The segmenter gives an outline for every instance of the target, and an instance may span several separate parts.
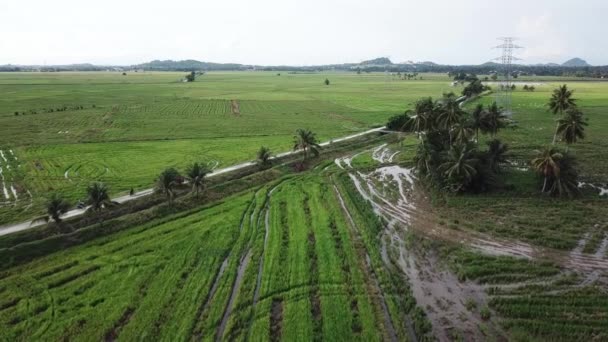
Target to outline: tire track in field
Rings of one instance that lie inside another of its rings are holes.
[[[308,229],[307,238],[307,251],[309,262],[309,299],[311,307],[311,315],[313,319],[313,340],[317,341],[322,339],[323,333],[322,329],[323,325],[322,306],[321,304],[319,284],[318,257],[316,251],[316,240],[314,232],[308,193],[304,192],[304,197],[302,205],[305,216],[306,225]]]
[[[267,192],[264,205],[258,216],[257,227],[260,227],[262,218],[263,216],[265,233],[262,254],[261,252],[256,283],[256,287],[254,291],[254,295],[252,304],[254,311],[259,298],[259,293],[261,286],[262,277],[264,266],[264,260],[270,227],[270,202],[273,192],[281,186],[285,180],[279,182]]]
[[[190,333],[191,339],[197,340],[201,340],[203,331],[201,326],[197,328],[197,325],[203,321],[210,305],[214,298],[221,279],[232,255],[236,244],[238,243],[238,237],[229,253],[224,259],[216,276],[210,291],[203,305],[199,307],[195,316],[196,318]],[[239,232],[242,232],[247,214],[255,204],[255,194],[243,213],[240,221]],[[229,301],[229,305],[232,303],[235,285],[241,285],[236,283],[236,280],[239,279],[238,274],[235,280]],[[244,273],[246,267],[249,263],[248,259],[245,265],[243,262],[238,267],[244,266],[242,272]],[[224,312],[225,317],[229,307],[227,306]],[[240,257],[243,261],[245,255]],[[246,249],[249,250],[249,245]],[[242,281],[242,274],[240,278]]]
[[[218,327],[216,334],[216,341],[219,341],[223,339],[224,332],[233,309],[234,302],[240,290],[245,273],[253,255],[252,241],[255,234],[252,234],[252,240],[249,240],[246,247],[246,251],[241,257],[237,271],[237,275],[233,284],[228,303],[225,308],[221,323]],[[258,213],[258,219],[255,225],[254,222],[257,196],[260,190],[255,192],[252,202],[248,208],[251,212],[249,219],[250,226],[254,233],[260,226],[260,220],[264,211],[267,211],[269,204],[269,199],[270,195],[278,185],[268,191],[266,195],[261,209]],[[255,293],[258,289],[258,281],[261,281],[260,267],[261,267],[263,260],[262,258],[258,272],[258,279],[256,282],[256,288],[254,291],[254,296],[255,298]],[[264,249],[265,247],[268,231],[266,228],[264,244]],[[241,230],[244,223],[242,223]],[[263,252],[261,258],[263,257]]]
[[[221,341],[230,315],[232,312],[232,308],[237,294],[241,286],[245,272],[250,261],[252,252],[251,249],[247,249],[246,253],[241,259],[238,266],[237,271],[237,275],[234,281],[228,303],[225,308],[224,313],[216,334],[216,341]]]
[[[356,224],[350,213],[338,188],[334,182],[333,186],[335,193],[340,203],[341,208],[349,223],[351,236],[356,247],[363,255],[365,260],[360,262],[363,267],[361,268],[365,275],[366,283],[369,289],[367,293],[377,293],[380,301],[372,300],[372,302],[379,306],[383,315],[383,326],[389,340],[394,342],[398,341],[397,334],[393,324],[385,297],[376,275],[371,266],[371,260],[365,247],[362,243],[357,231],[358,229]]]

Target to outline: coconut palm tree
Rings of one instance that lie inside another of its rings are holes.
[[[494,137],[500,129],[506,127],[506,117],[496,103],[497,102],[493,102],[488,108],[487,112],[483,115],[483,119],[485,131]]]
[[[497,173],[500,172],[500,165],[506,163],[507,159],[508,145],[503,143],[497,139],[493,139],[486,144],[488,144],[487,159],[488,165],[492,171]]]
[[[554,89],[554,90],[550,99],[548,105],[553,114],[561,113],[561,114],[569,108],[576,106],[576,101],[578,100],[572,98],[573,92],[572,90],[569,90],[566,84]]]
[[[186,173],[186,178],[192,186],[192,191],[196,193],[197,199],[200,191],[204,188],[206,184],[205,179],[206,175],[211,171],[207,167],[196,162],[187,168]]]
[[[69,211],[70,205],[66,200],[57,194],[53,194],[49,200],[46,205],[47,215],[43,218],[48,222],[50,218],[57,223],[61,223],[61,216]]]
[[[431,176],[435,171],[436,164],[438,159],[438,153],[431,144],[426,141],[422,141],[418,146],[416,154],[413,159],[415,164],[415,168],[418,173],[423,176]]]
[[[272,155],[271,151],[268,147],[262,146],[261,146],[257,153],[257,158],[260,165],[265,166],[269,165],[271,161],[270,160],[270,159]]]
[[[532,160],[531,164],[534,170],[544,178],[543,186],[541,191],[546,193],[549,179],[555,178],[559,178],[560,170],[560,164],[559,162],[564,156],[558,148],[552,147],[546,147],[541,151],[537,151],[537,157]]]
[[[470,127],[470,123],[463,120],[461,120],[453,126],[452,131],[453,139],[453,143],[460,144],[465,144],[469,142],[474,133],[473,129]]]
[[[552,95],[548,103],[549,108],[553,114],[562,113],[568,109],[576,106],[576,99],[572,98],[573,91],[568,89],[566,83],[553,91]],[[553,144],[555,144],[557,137],[557,130],[558,122],[556,129],[553,139]]]
[[[167,168],[160,174],[157,180],[156,184],[156,188],[157,192],[163,193],[167,198],[168,202],[171,204],[173,201],[175,195],[174,190],[175,186],[178,184],[178,180],[180,176],[178,171],[174,168]]]
[[[479,131],[484,129],[485,125],[484,116],[485,115],[484,110],[483,104],[479,103],[475,108],[471,114],[470,122],[470,126],[475,132],[475,139],[477,143],[479,140]]]
[[[86,203],[90,205],[89,211],[90,210],[97,212],[101,211],[101,209],[114,205],[109,196],[109,189],[104,183],[100,182],[93,182],[87,189],[87,194],[88,198]]]
[[[441,102],[440,111],[437,117],[438,121],[440,127],[448,131],[450,138],[450,143],[452,140],[452,127],[456,124],[461,121],[462,116],[464,112],[461,109],[458,102],[456,100],[456,96],[452,93],[444,94],[443,98]]]
[[[584,131],[585,129],[584,127],[588,125],[587,121],[584,117],[582,112],[575,107],[570,107],[572,108],[567,109],[563,117],[558,120],[558,124],[557,128],[556,133],[561,136],[561,140],[568,144],[566,151],[569,149],[569,145],[575,143],[580,139],[580,140],[584,139],[585,135]]]
[[[439,171],[443,173],[447,180],[449,189],[455,192],[461,191],[469,185],[477,173],[476,167],[479,161],[475,155],[475,146],[472,144],[457,144],[452,146],[448,152],[444,161],[439,167]]]
[[[318,156],[320,147],[316,137],[316,134],[311,131],[307,129],[298,129],[294,138],[294,151],[302,149],[305,161],[308,157],[309,152],[312,152],[314,156]]]
[[[423,98],[417,101],[413,110],[406,111],[406,115],[410,114],[411,115],[406,122],[404,126],[405,130],[417,133],[421,140],[421,132],[432,130],[436,128],[436,122],[437,104],[433,101],[431,97]]]
[[[575,168],[576,162],[574,158],[567,154],[564,154],[562,158],[558,160],[559,168],[559,174],[551,180],[551,184],[548,190],[551,195],[560,197],[564,196],[571,197],[575,196],[579,194],[578,181],[578,173]]]

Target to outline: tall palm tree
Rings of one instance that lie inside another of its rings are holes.
[[[101,211],[104,207],[108,207],[114,205],[109,196],[109,189],[104,183],[100,182],[93,182],[87,189],[87,193],[88,197],[87,202],[90,206],[90,210],[97,212]]]
[[[508,145],[503,143],[497,139],[493,139],[486,144],[488,144],[487,159],[488,165],[492,171],[496,172],[496,173],[500,172],[500,165],[506,163],[507,159]]]
[[[558,120],[558,124],[557,128],[556,133],[561,136],[561,140],[568,144],[566,151],[568,151],[569,145],[575,143],[580,139],[584,139],[585,135],[584,131],[585,129],[584,127],[588,125],[587,121],[584,117],[582,112],[575,107],[570,107],[565,113],[563,117]]]
[[[415,168],[418,173],[423,176],[430,176],[434,173],[434,169],[438,158],[438,153],[431,144],[426,141],[422,141],[418,146],[417,152],[413,159],[415,164]]]
[[[461,120],[452,127],[453,143],[460,144],[465,144],[469,142],[474,133],[473,129],[471,128],[470,123],[463,120]]]
[[[572,90],[569,90],[566,84],[565,84],[555,89],[554,90],[550,99],[548,105],[553,114],[561,113],[561,114],[569,108],[576,106],[576,99],[572,98],[573,92]]]
[[[411,115],[404,125],[405,130],[414,132],[418,134],[419,139],[421,139],[421,132],[432,130],[436,128],[436,123],[437,105],[431,97],[420,99],[415,103],[414,110],[406,111],[405,115],[411,114]]]
[[[573,91],[568,89],[566,83],[553,91],[552,95],[548,103],[548,105],[552,113],[555,114],[559,113],[561,114],[568,109],[576,106],[576,99],[572,98]],[[556,129],[553,139],[553,144],[555,144],[557,137],[557,130],[558,122]]]
[[[475,155],[475,148],[473,144],[456,144],[458,145],[453,145],[447,153],[445,160],[439,167],[439,171],[447,178],[449,187],[452,191],[457,192],[462,190],[468,186],[477,173],[476,167],[479,161]]]
[[[485,131],[489,133],[493,138],[497,134],[498,130],[506,127],[506,117],[496,103],[497,102],[493,102],[488,108],[487,112],[483,116],[483,124]]]
[[[477,143],[479,140],[479,131],[484,129],[484,109],[483,104],[479,103],[475,108],[471,114],[470,125],[470,126],[475,132],[475,139]]]
[[[452,142],[452,130],[453,126],[460,122],[463,114],[458,102],[456,100],[456,96],[452,93],[444,94],[443,98],[441,102],[440,112],[437,118],[440,127],[448,131],[450,138],[450,142]]]
[[[172,203],[175,195],[174,190],[175,186],[178,184],[178,180],[180,176],[178,171],[174,168],[167,168],[160,174],[157,180],[156,185],[156,190],[162,193],[166,196],[169,203]]]
[[[270,164],[270,159],[272,155],[271,151],[268,147],[262,146],[261,146],[257,153],[257,158],[260,165],[265,166]]]
[[[563,196],[572,197],[579,194],[578,181],[578,173],[575,168],[577,162],[570,155],[566,154],[558,161],[560,171],[558,175],[552,179],[551,184],[548,190],[552,196]]]
[[[206,184],[205,177],[211,171],[207,167],[197,162],[195,162],[187,168],[186,173],[186,177],[188,181],[192,186],[192,191],[196,193],[196,197],[198,197],[200,191],[204,188]]]
[[[415,132],[418,136],[419,139],[421,139],[421,133],[427,129],[428,125],[428,117],[423,114],[418,114],[414,113],[414,115],[409,116],[409,118],[406,122],[404,126],[404,131],[408,131]],[[405,113],[410,115],[411,110]]]
[[[69,211],[70,205],[67,201],[57,194],[53,194],[46,205],[47,215],[44,219],[48,222],[49,219],[51,219],[57,223],[61,223],[61,216]]]
[[[318,156],[320,147],[316,137],[316,134],[311,131],[307,129],[298,129],[294,138],[294,151],[302,149],[305,161],[308,157],[309,152],[312,152],[314,156]]]
[[[553,147],[546,147],[541,151],[537,151],[537,157],[532,160],[531,164],[535,171],[541,175],[544,179],[542,191],[543,193],[547,191],[547,185],[550,178],[559,178],[560,170],[560,165],[559,161],[565,156],[557,148]]]

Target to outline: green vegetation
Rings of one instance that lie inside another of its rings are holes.
[[[180,339],[217,337],[240,339],[250,336],[267,340],[279,338],[289,340],[300,338],[333,340],[346,337],[364,341],[385,339],[395,333],[400,341],[408,339],[401,317],[413,309],[413,302],[402,279],[394,279],[382,269],[375,235],[380,227],[376,217],[351,190],[349,185],[340,182],[339,188],[349,190],[343,209],[330,177],[313,174],[288,179],[235,196],[201,210],[197,209],[160,220],[156,219],[142,225],[53,254],[5,271],[0,282],[0,320],[7,328],[2,330],[2,339],[33,338],[129,339],[143,337]],[[367,264],[366,255],[371,258],[372,264]]]
[[[418,174],[435,188],[455,193],[464,192],[481,192],[500,187],[498,176],[500,170],[499,163],[504,163],[507,146],[496,140],[489,142],[489,151],[478,151],[477,141],[473,140],[473,130],[490,133],[493,138],[498,131],[506,126],[505,117],[494,102],[485,112],[479,105],[472,114],[468,114],[462,110],[460,104],[453,93],[448,93],[439,101],[434,101],[430,98],[422,98],[416,103],[413,116],[409,117],[401,129],[417,134],[420,140],[416,155],[413,159]],[[394,117],[389,124],[394,123]]]
[[[58,195],[54,193],[49,200],[47,204],[47,214],[49,215],[44,218],[48,221],[50,218],[57,223],[61,223],[61,216],[66,213],[67,213],[70,207],[69,203]]]
[[[606,180],[607,115],[604,83],[575,83],[554,90],[555,84],[535,84],[535,90],[514,92],[514,115],[507,118],[489,95],[476,96],[461,104],[454,94],[482,79],[463,74],[469,85],[452,85],[446,76],[430,74],[415,82],[388,81],[384,74],[286,74],[277,78],[275,72],[209,73],[193,82],[182,82],[183,73],[129,73],[128,77],[107,74],[67,73],[59,75],[0,75],[0,88],[14,93],[12,100],[0,99],[0,121],[17,130],[0,138],[2,183],[6,185],[0,223],[45,212],[56,223],[0,238],[0,340],[130,340],[134,339],[221,340],[429,340],[434,337],[460,339],[470,330],[483,336],[517,340],[606,339],[605,263],[607,252],[606,199],[597,195]],[[383,124],[389,118],[389,128],[410,131],[324,145],[321,151],[319,142]],[[159,193],[118,205],[110,200],[114,195],[155,186]],[[60,222],[60,214],[78,199],[92,206],[89,214]],[[255,159],[257,164],[229,175],[205,178],[212,169]],[[302,155],[274,159],[272,153],[302,149]],[[578,101],[558,95],[576,90]],[[455,330],[444,325],[442,320],[463,325]],[[332,87],[319,86],[323,80],[332,78]],[[438,102],[427,96],[445,94]],[[560,113],[556,127],[551,112]]]
[[[268,147],[262,146],[261,146],[257,153],[257,159],[261,166],[269,166],[271,163],[272,152],[271,151]]]
[[[503,326],[510,330],[512,340],[579,340],[587,338],[605,339],[608,335],[608,307],[604,291],[596,287],[590,286],[584,287],[576,286],[579,280],[566,273],[561,273],[559,268],[549,261],[534,262],[508,257],[499,257],[485,256],[461,249],[448,249],[443,252],[453,268],[464,278],[477,280],[482,283],[491,284],[488,291],[491,296],[490,305],[481,309],[481,315],[489,318],[492,314],[491,309],[501,316]]]
[[[193,82],[182,82],[185,73],[155,72],[129,73],[128,77],[108,72],[63,72],[59,73],[0,73],[0,92],[7,95],[0,99],[0,126],[4,128],[0,140],[0,148],[7,160],[0,158],[9,198],[0,191],[0,203],[0,225],[44,214],[45,196],[50,192],[59,193],[73,204],[84,199],[86,186],[95,180],[106,183],[114,196],[152,187],[159,171],[171,166],[181,170],[195,162],[207,161],[209,168],[221,168],[254,159],[260,146],[266,146],[276,153],[290,151],[293,132],[299,128],[306,128],[316,133],[319,141],[326,141],[382,125],[389,116],[403,111],[403,106],[420,96],[448,91],[451,87],[443,75],[426,75],[424,82],[387,82],[383,73],[359,75],[346,73],[326,74],[286,74],[277,78],[275,72],[241,72],[207,73]],[[327,77],[332,80],[331,87],[320,86]],[[233,113],[233,102],[238,103],[239,115]],[[16,196],[11,192],[10,184],[15,188]]]

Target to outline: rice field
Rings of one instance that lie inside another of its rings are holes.
[[[461,92],[461,86],[453,87],[446,75],[424,74],[422,80],[401,81],[381,73],[356,75],[347,73],[301,74],[262,72],[238,72],[208,73],[192,83],[180,82],[181,73],[150,72],[121,74],[107,72],[61,73],[0,73],[0,90],[4,95],[0,100],[0,149],[13,152],[20,163],[2,166],[4,176],[8,175],[7,167],[15,167],[7,183],[8,199],[1,192],[0,225],[41,214],[41,207],[49,193],[58,192],[75,202],[83,197],[84,187],[92,181],[101,180],[107,183],[114,195],[149,187],[154,177],[165,167],[183,168],[192,161],[200,161],[221,167],[252,159],[262,144],[276,152],[291,150],[294,131],[298,128],[310,128],[324,141],[383,125],[388,117],[412,107],[414,101],[423,96],[440,97],[443,92]],[[556,84],[547,79],[540,84],[535,92],[515,91],[513,100],[519,129],[504,133],[504,138],[521,159],[530,157],[533,150],[550,141],[554,117],[546,111],[545,103]],[[605,92],[608,82],[576,82],[568,80],[591,123],[586,141],[573,147],[584,163],[594,160],[584,172],[586,178],[600,184],[605,181],[606,158],[600,158],[606,146]],[[331,86],[322,85],[325,78],[331,79]],[[491,95],[480,101],[492,101]],[[11,185],[15,189],[16,197],[11,193]]]
[[[253,340],[257,341],[328,340],[389,341],[464,340],[602,340],[607,338],[608,233],[606,200],[595,187],[584,187],[582,196],[571,201],[544,197],[534,189],[539,180],[526,164],[536,149],[550,143],[555,118],[543,107],[558,81],[549,77],[532,92],[514,92],[516,127],[501,131],[497,137],[510,144],[512,164],[505,168],[506,191],[476,195],[441,196],[419,186],[410,165],[418,141],[413,136],[374,139],[374,145],[348,151],[334,160],[314,160],[314,169],[301,173],[282,165],[274,178],[252,186],[241,180],[243,192],[184,211],[170,213],[88,241],[14,266],[0,269],[0,340]],[[123,76],[108,73],[0,74],[0,88],[11,96],[0,98],[0,124],[7,128],[0,137],[0,224],[38,215],[46,195],[58,191],[73,200],[82,198],[85,186],[95,179],[108,183],[113,194],[150,187],[156,175],[167,166],[182,168],[197,160],[217,169],[251,159],[262,144],[279,153],[291,149],[294,129],[306,126],[327,140],[384,124],[387,118],[410,107],[417,98],[459,90],[444,75],[423,75],[423,80],[395,81],[382,74],[282,74],[258,72],[210,73],[191,84],[178,82],[180,73],[140,73]],[[605,187],[608,143],[607,83],[568,81],[589,121],[586,140],[569,148],[579,158],[581,181]],[[128,216],[98,225],[130,223]],[[56,232],[56,244],[70,237],[70,233]],[[491,94],[477,101],[491,102]],[[332,85],[321,84],[326,77]]]
[[[416,326],[409,317],[415,306],[405,284],[398,285],[382,267],[373,229],[377,220],[371,211],[359,212],[350,195],[340,193],[345,188],[328,175],[313,174],[288,178],[225,200],[208,208],[185,213],[161,222],[152,221],[144,225],[61,252],[3,272],[0,281],[0,320],[5,327],[0,334],[3,340],[114,339],[128,340],[151,338],[162,340],[188,339],[265,340],[340,340],[345,338],[365,341],[390,339],[409,340],[416,327],[424,327],[424,318],[419,316]]]
[[[270,72],[242,72],[208,73],[192,83],[180,82],[182,73],[128,73],[127,77],[119,73],[4,73],[0,74],[0,91],[5,95],[0,100],[0,149],[13,151],[21,162],[21,170],[9,180],[22,200],[11,199],[0,207],[0,225],[41,214],[41,207],[50,192],[59,192],[74,202],[83,197],[84,187],[92,181],[100,180],[106,182],[114,195],[150,187],[155,176],[167,166],[183,168],[192,161],[200,161],[221,167],[253,159],[260,145],[268,146],[276,153],[291,150],[294,131],[299,128],[311,129],[324,141],[383,125],[387,117],[399,112],[420,96],[449,90],[449,83],[440,75],[430,75],[427,80],[404,82],[387,81],[384,74],[355,75],[349,74],[283,74],[279,76]],[[326,77],[332,78],[331,86],[322,85]]]

